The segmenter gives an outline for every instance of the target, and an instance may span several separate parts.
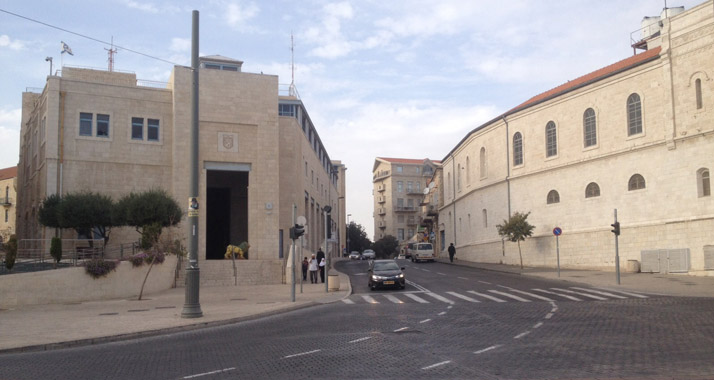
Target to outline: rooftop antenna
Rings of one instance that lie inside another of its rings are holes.
[[[291,83],[289,89],[289,96],[296,97],[296,91],[294,81],[294,39],[292,31],[291,32],[291,48],[290,46],[291,54]]]
[[[108,70],[109,72],[113,72],[114,62],[114,54],[118,53],[117,52],[117,50],[113,45],[113,37],[112,35],[110,49],[104,49],[108,51]]]

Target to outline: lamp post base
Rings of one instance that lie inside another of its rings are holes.
[[[181,316],[183,318],[199,318],[203,316],[199,301],[199,290],[200,272],[199,268],[186,268],[186,285],[185,302]]]

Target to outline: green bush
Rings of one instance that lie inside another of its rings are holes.
[[[6,244],[5,266],[10,272],[14,266],[16,260],[17,252],[17,239],[15,235],[11,235]]]
[[[141,233],[140,247],[146,250],[151,248],[157,243],[162,231],[162,225],[157,222],[151,224],[143,226]]]
[[[50,253],[57,263],[61,262],[62,256],[62,242],[60,238],[58,237],[53,237],[51,241]]]
[[[84,264],[86,273],[96,279],[97,278],[105,276],[110,272],[116,269],[117,262],[108,260],[100,259],[93,259],[85,262]]]

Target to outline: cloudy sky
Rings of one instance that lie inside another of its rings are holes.
[[[373,231],[371,170],[375,157],[428,158],[441,160],[469,131],[531,97],[563,83],[632,55],[631,38],[637,38],[642,17],[660,15],[665,0],[506,0],[374,1],[267,0],[145,1],[123,0],[83,1],[42,1],[4,0],[0,7],[0,168],[15,166],[18,161],[21,103],[21,93],[28,87],[43,88],[50,67],[45,57],[53,57],[54,68],[63,65],[107,69],[107,45],[99,41],[112,41],[119,46],[114,69],[133,72],[141,79],[166,82],[174,64],[190,65],[191,10],[200,11],[200,55],[218,54],[244,61],[243,71],[279,75],[281,84],[290,84],[291,32],[294,36],[295,84],[331,158],[342,160],[347,167],[347,210],[355,221],[363,225],[371,238]],[[704,0],[669,0],[667,6],[695,7]],[[68,44],[75,56],[60,55],[60,40]]]

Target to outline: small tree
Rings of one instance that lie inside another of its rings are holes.
[[[374,243],[373,246],[377,257],[384,258],[388,258],[394,253],[398,250],[399,244],[398,240],[394,236],[390,235],[386,235]]]
[[[348,226],[347,233],[349,240],[349,247],[351,251],[362,251],[365,249],[369,249],[372,243],[368,238],[363,226],[352,221]]]
[[[62,242],[61,238],[57,237],[53,237],[51,241],[50,252],[51,256],[55,259],[55,266],[61,261],[62,257]]]
[[[57,218],[59,222],[59,227],[74,229],[79,234],[86,234],[91,236],[91,232],[95,231],[101,236],[104,241],[104,246],[108,243],[110,231],[114,223],[112,219],[112,214],[114,206],[112,199],[108,196],[96,193],[88,192],[82,193],[71,193],[64,196],[59,203]]]
[[[16,260],[17,252],[17,240],[15,235],[11,235],[6,244],[5,266],[10,272],[14,266]]]
[[[499,235],[512,242],[517,242],[519,251],[520,263],[521,270],[523,268],[523,262],[520,242],[531,236],[535,227],[527,222],[527,218],[530,214],[530,212],[526,213],[515,212],[508,220],[504,220],[503,223],[496,226],[498,230]]]
[[[114,215],[113,219],[116,225],[121,225],[132,226],[144,237],[144,229],[154,224],[158,224],[162,228],[172,226],[180,222],[183,213],[177,202],[165,191],[161,189],[157,189],[139,193],[132,193],[124,197],[118,201],[114,210]],[[156,236],[160,235],[160,230]]]
[[[38,211],[38,219],[39,223],[47,227],[54,228],[60,228],[60,224],[58,218],[59,210],[59,206],[61,202],[61,197],[57,194],[52,194],[43,200]]]

